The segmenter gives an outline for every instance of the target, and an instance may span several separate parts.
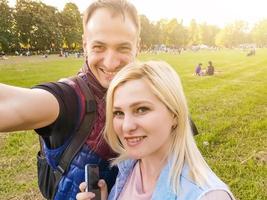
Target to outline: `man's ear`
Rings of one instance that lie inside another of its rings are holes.
[[[87,50],[86,45],[87,47],[86,37],[84,33],[82,36],[83,48],[83,50],[86,55],[87,52]]]
[[[137,46],[136,55],[135,56],[137,57],[140,50],[140,45],[141,39],[140,36],[137,40],[136,48]]]
[[[87,38],[85,34],[83,34],[82,37],[83,49],[84,53],[85,57],[84,55],[86,62],[87,60],[87,54],[88,56],[87,47],[87,39],[85,38]]]

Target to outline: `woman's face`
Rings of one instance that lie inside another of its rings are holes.
[[[125,83],[117,88],[114,93],[113,116],[113,123],[114,129],[128,154],[132,159],[155,158],[160,159],[165,156],[170,144],[171,132],[172,126],[175,124],[173,115],[167,108],[152,92],[146,81],[142,79],[132,80]]]

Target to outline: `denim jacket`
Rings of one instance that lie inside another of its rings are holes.
[[[180,186],[179,191],[181,191],[178,196],[174,192],[171,187],[169,183],[169,175],[171,163],[169,161],[163,169],[156,184],[155,190],[152,195],[152,200],[197,200],[199,199],[208,192],[214,190],[223,190],[227,192],[232,196],[226,184],[221,181],[211,170],[209,176],[212,181],[212,186],[208,186],[200,187],[189,178],[188,174],[189,170],[187,164],[183,167],[180,178]],[[125,160],[118,165],[119,171],[115,184],[112,189],[111,193],[109,195],[108,200],[114,200],[118,199],[121,192],[137,161],[135,160]]]

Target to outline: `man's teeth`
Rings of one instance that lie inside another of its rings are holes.
[[[117,73],[113,72],[110,72],[103,70],[104,73],[108,75],[115,75]]]

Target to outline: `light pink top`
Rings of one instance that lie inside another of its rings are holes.
[[[144,192],[143,190],[142,181],[141,171],[140,166],[138,161],[134,167],[132,174],[129,176],[127,181],[118,199],[119,200],[149,200],[152,198],[153,190]],[[202,200],[215,200],[213,199],[220,200],[233,200],[229,194],[225,191],[221,190],[214,190],[207,193],[199,199]]]
[[[144,192],[143,190],[140,166],[138,161],[135,166],[132,173],[128,179],[118,199],[119,200],[150,200],[152,196],[153,190]]]

